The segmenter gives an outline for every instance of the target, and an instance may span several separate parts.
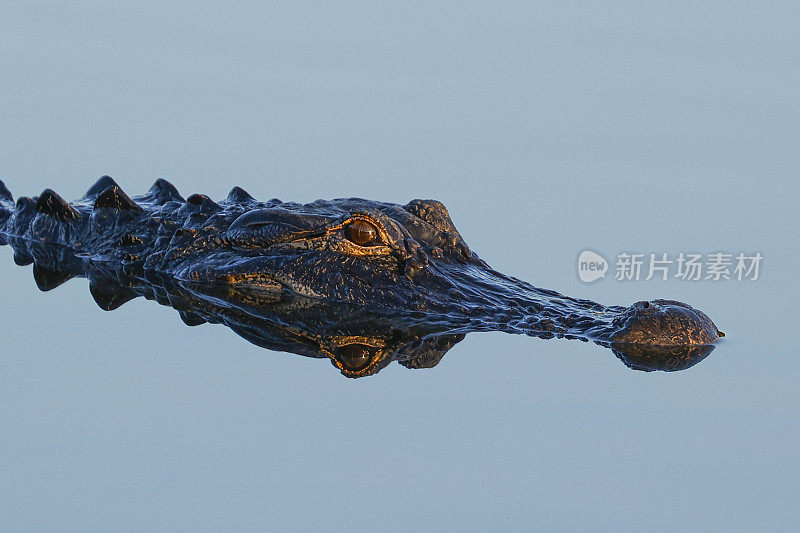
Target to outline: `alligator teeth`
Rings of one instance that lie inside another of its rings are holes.
[[[230,274],[219,276],[215,279],[215,282],[247,289],[269,292],[281,292],[285,287],[271,276],[259,273],[239,273],[237,274]]]

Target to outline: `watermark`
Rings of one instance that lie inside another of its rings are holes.
[[[764,256],[759,252],[738,252],[734,253],[720,252],[704,253],[681,252],[676,254],[660,253],[633,253],[623,252],[616,255],[613,279],[618,281],[661,280],[676,279],[686,281],[758,281]],[[577,265],[579,278],[587,284],[604,278],[609,268],[609,262],[598,252],[586,249],[579,254]]]
[[[608,268],[608,263],[604,257],[598,253],[591,250],[583,250],[578,257],[578,273],[581,280],[586,283],[590,283],[599,279],[604,278]]]

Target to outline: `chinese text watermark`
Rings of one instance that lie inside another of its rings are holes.
[[[662,280],[675,279],[689,281],[707,280],[712,281],[758,281],[764,256],[759,252],[740,252],[736,253],[716,252],[703,254],[699,253],[682,252],[671,255],[667,253],[630,253],[624,252],[617,254],[614,266],[614,279],[620,281],[633,281],[658,279]],[[581,281],[588,283],[604,278],[610,263],[600,254],[591,250],[583,250],[578,257],[578,274]]]

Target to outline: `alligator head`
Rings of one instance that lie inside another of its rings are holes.
[[[441,202],[417,199],[402,205],[351,198],[300,204],[272,200],[260,203],[238,187],[218,203],[199,193],[184,199],[170,183],[159,179],[145,195],[129,198],[111,178],[103,177],[79,200],[70,205],[49,189],[34,198],[20,198],[14,203],[8,190],[0,183],[0,237],[14,245],[17,263],[38,263],[40,272],[65,270],[46,267],[32,243],[47,243],[67,248],[82,266],[68,269],[68,277],[102,269],[136,280],[168,279],[233,292],[250,301],[269,301],[279,294],[292,294],[322,302],[357,306],[378,313],[407,312],[430,324],[469,324],[469,331],[496,330],[548,338],[559,337],[644,346],[701,346],[713,343],[722,334],[705,314],[684,303],[668,300],[635,303],[629,307],[609,306],[543,289],[495,271],[468,248]],[[63,280],[44,280],[48,289]]]
[[[174,242],[166,260],[176,277],[192,281],[235,286],[241,290],[271,292],[287,290],[300,295],[321,300],[363,304],[383,308],[413,308],[423,310],[451,300],[460,287],[451,272],[472,265],[485,266],[470,251],[453,225],[443,205],[437,202],[416,200],[404,206],[351,198],[304,204],[246,201],[245,211],[239,205],[211,216],[196,227],[181,232],[181,242]]]
[[[183,234],[184,242],[175,246],[166,261],[172,262],[168,269],[180,280],[236,287],[240,291],[268,293],[286,291],[321,300],[363,305],[382,310],[401,309],[421,312],[434,321],[437,317],[459,315],[483,320],[494,329],[513,330],[517,328],[558,336],[588,337],[596,340],[652,345],[691,345],[712,343],[721,334],[705,314],[684,303],[668,300],[637,303],[629,307],[605,306],[595,302],[567,297],[497,272],[470,250],[454,225],[444,204],[431,200],[415,200],[403,206],[354,198],[304,204],[252,204],[220,232],[213,216],[190,233]]]

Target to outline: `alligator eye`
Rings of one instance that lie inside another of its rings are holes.
[[[373,355],[371,347],[360,344],[351,344],[340,347],[337,353],[337,358],[346,370],[354,372],[362,370],[372,361]]]
[[[376,227],[370,223],[362,220],[354,220],[346,225],[344,228],[345,237],[352,242],[360,246],[372,246],[378,243],[378,231]]]

